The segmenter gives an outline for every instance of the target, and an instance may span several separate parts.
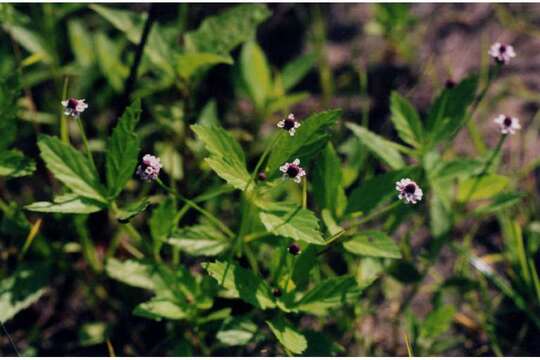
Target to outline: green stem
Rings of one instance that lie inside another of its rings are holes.
[[[288,292],[289,284],[290,282],[295,269],[296,262],[297,256],[293,256],[291,267],[286,281],[285,284],[285,291]]]
[[[63,108],[61,113],[60,120],[60,133],[61,139],[64,143],[69,144],[69,134],[67,120],[66,116]],[[62,96],[62,100],[66,100],[67,98],[68,89],[69,83],[69,77],[66,77],[64,81]]]
[[[271,150],[282,136],[283,132],[280,132],[274,136],[274,138],[271,143],[267,146],[265,150],[259,159],[257,163],[255,168],[252,173],[250,179],[244,189],[245,192],[249,187],[249,185],[253,182],[261,167],[264,161],[269,154]]]
[[[303,177],[302,195],[302,206],[305,210],[307,207],[307,182],[306,177]]]
[[[88,140],[85,132],[84,127],[80,118],[81,117],[77,115],[76,120],[80,130],[84,148],[88,158],[92,165],[94,169],[97,169],[91,152],[89,146]]]

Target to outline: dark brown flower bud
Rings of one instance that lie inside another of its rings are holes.
[[[282,291],[278,288],[274,288],[272,291],[273,296],[277,298],[281,296],[282,295]]]
[[[260,181],[265,181],[267,180],[267,176],[265,172],[261,171],[262,172],[259,172],[257,176]]]
[[[295,256],[300,254],[301,253],[301,249],[300,249],[299,245],[295,244],[291,244],[288,249],[289,253]]]

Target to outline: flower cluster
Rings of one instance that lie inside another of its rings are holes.
[[[296,183],[300,183],[301,182],[301,178],[306,175],[306,173],[304,169],[299,166],[300,164],[300,159],[296,159],[291,163],[286,162],[285,164],[280,167],[280,171],[282,172],[284,177],[293,179]]]
[[[396,183],[396,190],[399,192],[398,197],[401,201],[402,198],[406,204],[410,203],[415,204],[419,201],[421,201],[423,196],[423,191],[415,182],[408,178],[404,178],[397,182]]]
[[[162,165],[159,158],[149,154],[145,154],[143,158],[141,163],[138,167],[136,173],[143,180],[147,181],[156,180],[162,167]]]
[[[496,62],[500,64],[505,65],[509,63],[511,58],[515,58],[516,54],[513,47],[509,45],[496,42],[491,47],[488,53]]]
[[[64,108],[64,114],[68,116],[75,117],[73,118],[77,117],[88,108],[88,104],[86,104],[85,99],[81,99],[69,98],[71,99],[63,100],[61,103]]]
[[[501,134],[514,134],[516,130],[522,129],[518,118],[512,117],[502,114],[501,114],[495,118],[494,122],[499,125]]]
[[[295,118],[294,114],[290,113],[286,118],[278,122],[277,127],[281,128],[289,132],[290,136],[294,136],[297,128],[298,128],[302,125],[297,121],[296,122]]]

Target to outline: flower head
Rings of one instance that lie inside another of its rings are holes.
[[[283,172],[283,176],[286,177],[294,179],[295,183],[300,183],[301,181],[301,177],[305,176],[306,174],[305,170],[298,165],[300,165],[300,161],[299,159],[295,159],[292,163],[286,163],[280,167],[280,171]]]
[[[416,204],[416,202],[421,200],[423,196],[423,191],[415,182],[408,178],[404,178],[397,182],[396,183],[396,189],[399,193],[398,197],[400,200],[403,199],[405,203],[409,203]]]
[[[64,114],[68,116],[77,117],[88,108],[88,104],[85,103],[85,99],[81,99],[69,98],[71,99],[63,100],[61,103],[64,108]]]
[[[511,45],[503,44],[496,41],[491,47],[488,53],[493,58],[494,58],[497,63],[502,64],[508,64],[510,61],[510,59],[516,56],[514,49]]]
[[[295,256],[301,254],[301,249],[299,245],[294,243],[288,247],[288,251],[291,255]]]
[[[503,114],[501,114],[495,118],[494,122],[499,125],[501,134],[514,134],[516,130],[522,129],[518,118],[507,116]]]
[[[148,181],[155,180],[158,178],[160,170],[162,167],[160,160],[160,158],[149,154],[145,154],[143,158],[141,163],[138,167],[136,173],[143,180]]]
[[[294,116],[295,115],[291,113],[285,118],[278,122],[277,126],[289,132],[290,136],[294,136],[297,128],[301,126],[300,122],[296,121]]]

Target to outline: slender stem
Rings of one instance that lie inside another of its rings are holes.
[[[302,195],[302,205],[305,210],[307,207],[307,182],[306,177],[303,177]]]
[[[285,291],[288,292],[289,284],[290,282],[295,269],[296,262],[297,256],[293,256],[291,267],[286,281],[285,284]]]
[[[253,182],[261,167],[264,161],[269,154],[271,150],[282,136],[283,132],[280,132],[274,136],[274,138],[271,143],[267,146],[265,150],[259,159],[251,175],[250,179],[247,184],[243,191],[246,191],[249,187],[249,185]]]
[[[60,120],[60,133],[61,139],[64,143],[68,144],[69,142],[69,135],[67,119],[63,108],[62,110]],[[62,96],[62,100],[66,100],[67,98],[68,89],[69,83],[69,77],[66,77],[64,81]]]
[[[487,172],[500,151],[505,140],[508,134],[502,134],[493,152],[480,173],[476,178],[467,195],[465,198],[464,203],[467,203],[476,189],[481,179]]]
[[[0,321],[0,324],[10,343],[10,344],[19,358],[21,355],[18,350],[12,338],[6,328],[3,321]]]
[[[76,120],[80,130],[84,148],[88,158],[92,165],[94,169],[97,169],[91,152],[89,146],[88,140],[85,132],[84,127],[80,118],[81,117],[77,115]]]

